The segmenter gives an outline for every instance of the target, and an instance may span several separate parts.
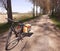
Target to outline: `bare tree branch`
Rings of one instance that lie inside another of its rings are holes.
[[[3,5],[6,10],[7,10],[7,5],[4,0],[1,1],[3,1]]]

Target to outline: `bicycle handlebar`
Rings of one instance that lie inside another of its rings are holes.
[[[8,18],[5,18],[8,20],[14,22],[12,19]]]
[[[9,18],[5,18],[8,20],[12,22],[17,22],[19,21],[15,21]]]

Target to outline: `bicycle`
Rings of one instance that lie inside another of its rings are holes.
[[[20,40],[23,40],[23,39],[25,36],[29,36],[30,37],[34,33],[30,32],[31,31],[31,26],[25,27],[27,25],[20,21],[19,22],[14,21],[8,18],[8,20],[10,20],[12,23],[7,37],[6,46],[5,46],[5,50],[10,50],[13,49],[19,43]],[[25,29],[25,32],[24,32],[24,28],[28,28],[28,29]],[[15,23],[17,23],[17,26],[15,26]],[[18,28],[18,30],[16,30]],[[14,33],[14,36],[13,36]],[[10,37],[13,37],[13,38]],[[28,30],[26,31],[26,30]],[[17,28],[16,27],[17,27]],[[16,29],[15,28],[16,28]],[[12,40],[11,40],[12,39]]]

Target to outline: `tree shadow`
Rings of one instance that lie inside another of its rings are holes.
[[[40,22],[40,18],[39,17],[37,21],[37,19],[27,22],[33,25],[31,26],[35,26],[42,27],[41,29],[43,29],[45,29],[41,32],[45,32],[45,34],[49,35],[50,34],[53,32],[54,34],[55,35],[60,38],[60,30],[56,25],[49,22],[47,22],[40,24],[35,24],[39,22]],[[46,20],[50,18],[48,17],[49,18],[44,17],[43,19],[47,18],[46,19]],[[47,34],[46,31],[51,31]],[[36,31],[39,31],[40,30],[40,28],[39,29],[39,30]]]
[[[5,42],[6,42],[6,38],[8,37],[3,34],[4,35],[0,36],[0,43]]]
[[[39,25],[38,26],[43,28],[45,30],[41,31],[45,33],[46,34],[44,35],[49,35],[53,32],[52,36],[53,34],[57,36],[56,37],[60,38],[60,30],[57,26],[56,28],[56,25],[47,23],[43,23],[45,24]],[[47,34],[46,31],[51,31]]]

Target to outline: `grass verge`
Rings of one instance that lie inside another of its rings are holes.
[[[1,25],[0,23],[0,33],[6,32],[9,28],[11,24],[6,23],[2,23]]]
[[[50,17],[57,27],[60,28],[60,21],[58,20],[56,16],[52,15],[50,15]]]
[[[0,33],[4,33],[5,32],[10,28],[11,24],[7,23],[4,23],[0,24]],[[23,22],[27,21],[31,21],[29,20],[34,19],[38,17],[26,17],[28,16],[17,19],[19,22],[19,20]]]

